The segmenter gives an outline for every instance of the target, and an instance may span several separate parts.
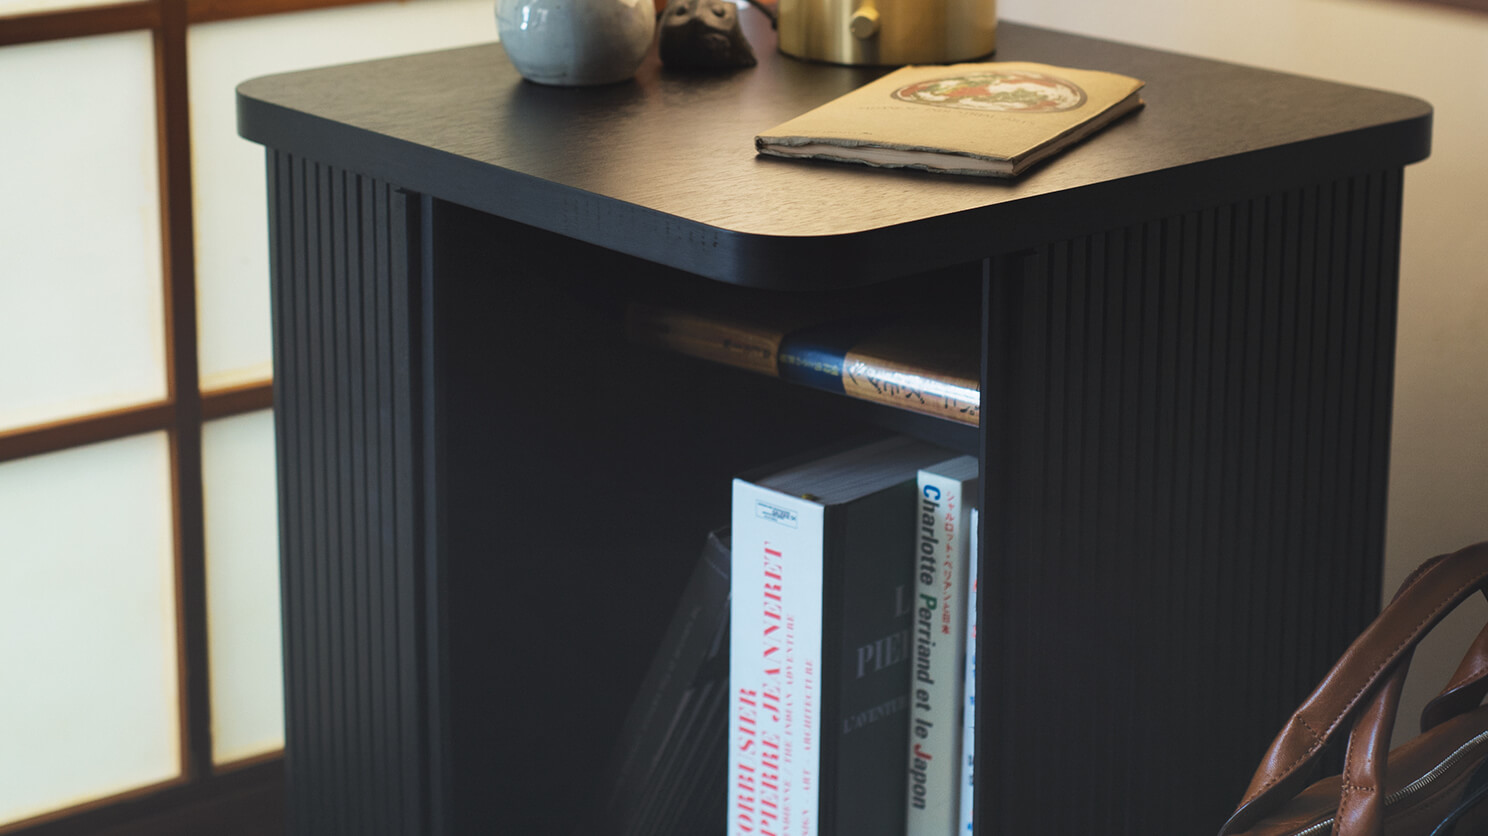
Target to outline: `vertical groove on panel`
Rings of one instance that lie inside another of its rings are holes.
[[[1323,484],[1324,422],[1311,417],[1324,412],[1324,405],[1335,396],[1327,386],[1327,362],[1329,291],[1328,266],[1331,256],[1331,189],[1327,183],[1307,187],[1307,206],[1303,220],[1303,256],[1299,281],[1303,284],[1298,316],[1304,317],[1305,344],[1294,364],[1305,379],[1307,417],[1298,420],[1306,425],[1304,429],[1301,494],[1319,490]],[[1305,534],[1300,543],[1303,554],[1317,554],[1322,547],[1324,532],[1328,530],[1320,502],[1313,501],[1309,509]],[[1316,595],[1322,571],[1314,561],[1303,564],[1305,581],[1298,595],[1299,599],[1312,601],[1316,609],[1327,609],[1326,602],[1316,600]],[[1307,673],[1303,660],[1298,658],[1299,676]]]
[[[304,243],[297,247],[299,265],[291,292],[297,293],[302,309],[298,343],[293,353],[302,358],[299,371],[304,375],[298,383],[302,431],[300,435],[299,459],[292,472],[302,474],[301,512],[303,537],[300,543],[300,570],[303,574],[304,615],[302,645],[305,660],[306,738],[302,747],[315,757],[307,759],[305,775],[309,790],[305,810],[307,831],[330,830],[330,823],[324,820],[327,789],[324,782],[328,769],[324,764],[327,729],[317,719],[329,711],[322,698],[323,682],[318,673],[323,667],[324,629],[321,574],[323,565],[317,521],[324,515],[316,506],[322,493],[316,459],[323,447],[316,418],[319,378],[316,346],[319,309],[317,283],[313,280],[319,265],[315,252],[314,179],[304,160],[292,159],[296,177],[296,199],[292,211],[297,235]],[[285,757],[293,757],[293,747],[287,740]]]
[[[1286,717],[1378,607],[1389,435],[1401,174],[1396,171],[1307,186],[1054,244],[999,263],[987,290],[984,445],[988,470],[981,600],[977,822],[981,834],[1062,833],[1139,834],[1213,832],[1236,803],[1262,751]]]
[[[315,354],[314,414],[317,425],[317,475],[319,482],[315,502],[318,518],[319,550],[318,567],[321,579],[321,592],[317,602],[323,618],[325,631],[322,648],[323,693],[326,715],[322,722],[327,748],[326,786],[333,833],[351,832],[347,814],[352,803],[346,792],[346,741],[343,732],[346,682],[342,668],[343,647],[344,599],[340,589],[342,577],[338,493],[335,375],[335,337],[337,312],[334,299],[334,246],[331,236],[334,225],[328,168],[307,163],[315,182],[314,235],[317,268],[313,277],[315,302],[319,305],[314,336]]]
[[[416,331],[391,324],[415,303],[416,265],[403,228],[410,220],[407,196],[382,183],[277,152],[270,152],[272,277],[275,309],[276,421],[281,444],[279,454],[282,537],[288,813],[293,834],[421,834],[423,817],[423,629],[414,477],[418,474]]]
[[[1365,336],[1362,332],[1364,289],[1362,280],[1367,278],[1363,257],[1366,240],[1365,218],[1366,202],[1365,177],[1340,181],[1339,186],[1346,209],[1344,256],[1339,265],[1338,281],[1345,289],[1342,329],[1343,333],[1338,360],[1342,382],[1341,403],[1351,406],[1360,402],[1359,392],[1366,382],[1361,379]],[[1360,483],[1359,463],[1361,459],[1358,442],[1363,435],[1360,425],[1367,417],[1345,407],[1341,410],[1336,427],[1339,439],[1337,480],[1340,487]],[[1353,505],[1339,503],[1340,528],[1344,535],[1345,554],[1356,553],[1362,539],[1358,535],[1363,513]]]
[[[1067,316],[1069,282],[1063,280],[1069,269],[1069,248],[1065,246],[1052,246],[1043,254],[1051,280],[1047,283],[1048,307],[1045,326],[1047,363],[1056,367],[1066,365],[1069,355],[1068,343],[1064,336],[1068,332],[1062,319]],[[1043,430],[1043,436],[1062,433],[1067,420],[1068,392],[1065,387],[1051,385],[1047,391],[1049,407]],[[1046,459],[1042,466],[1052,472],[1064,472],[1070,456],[1078,456],[1077,450],[1044,445]],[[1054,548],[1060,548],[1063,532],[1048,531],[1040,533],[1045,542],[1052,543]],[[1062,508],[1067,502],[1066,497],[1051,491],[1047,501]],[[1076,733],[1072,728],[1056,730],[1062,735]],[[1029,542],[1030,550],[1042,547],[1034,542]],[[1049,800],[1045,797],[1037,800],[1037,804],[1046,804]]]
[[[393,448],[396,429],[393,423],[390,394],[395,388],[392,368],[394,361],[391,339],[391,321],[394,314],[384,293],[379,293],[377,357],[379,391],[384,394],[379,400],[379,479],[383,489],[378,511],[377,524],[383,555],[381,570],[383,577],[383,615],[381,647],[389,677],[382,684],[389,706],[386,722],[380,731],[385,747],[396,765],[402,758],[400,727],[398,720],[404,710],[398,675],[402,661],[399,657],[397,636],[400,629],[397,596],[397,554],[394,521],[396,505]],[[375,200],[376,225],[379,232],[376,284],[380,290],[391,286],[392,264],[391,236],[388,232],[391,223],[389,191],[385,185],[378,184]],[[402,783],[394,770],[393,780],[389,781],[393,800],[390,822],[400,822],[405,801]]]
[[[333,399],[334,430],[336,441],[331,448],[336,459],[333,471],[334,518],[337,522],[334,571],[338,586],[333,596],[341,602],[338,676],[344,684],[340,701],[346,713],[337,734],[343,739],[343,775],[347,785],[361,786],[360,774],[364,768],[362,737],[357,728],[363,684],[360,680],[357,662],[360,631],[358,622],[361,600],[355,583],[363,553],[354,547],[354,522],[350,501],[355,485],[351,473],[352,443],[349,380],[349,336],[354,315],[348,304],[348,232],[354,225],[354,217],[346,210],[345,172],[327,169],[331,223],[328,237],[331,245],[330,290],[332,321],[329,331],[333,358],[333,383],[328,393]],[[348,804],[346,826],[350,832],[366,832],[367,826],[361,821],[364,804]]]
[[[397,561],[398,655],[402,709],[399,714],[401,744],[404,757],[421,767],[404,776],[407,792],[401,825],[408,834],[422,831],[422,800],[425,796],[429,765],[421,750],[421,737],[426,723],[422,700],[424,634],[420,627],[421,611],[422,569],[409,559]],[[393,391],[412,392],[414,388],[413,374],[418,364],[412,337],[412,324],[418,320],[418,292],[412,285],[412,263],[417,245],[414,230],[417,197],[398,190],[390,196],[390,226],[400,232],[390,240],[391,294],[414,311],[392,318],[391,339],[393,350]],[[411,398],[397,398],[393,403],[395,432],[393,436],[394,484],[412,486],[422,474],[414,459],[418,430]],[[421,510],[411,495],[404,495],[397,504],[394,548],[401,555],[415,555],[420,545],[416,527]]]
[[[298,314],[291,353],[298,361],[286,383],[297,415],[296,449],[290,452],[301,465],[287,467],[282,478],[299,482],[299,502],[296,508],[302,534],[283,557],[294,579],[299,581],[300,622],[286,624],[286,639],[298,645],[302,661],[296,686],[299,691],[303,738],[299,741],[286,741],[286,759],[293,764],[296,748],[318,753],[325,748],[317,739],[320,729],[313,719],[325,710],[319,705],[317,681],[310,675],[318,668],[318,630],[316,573],[319,563],[315,558],[315,514],[310,510],[316,494],[314,465],[311,457],[316,447],[314,440],[313,406],[311,402],[313,359],[310,355],[313,312],[311,308],[309,217],[303,207],[309,199],[304,162],[287,156],[286,163],[293,171],[293,193],[282,214],[294,225],[295,270],[283,290],[296,299]],[[324,826],[316,800],[323,797],[320,777],[324,770],[309,768],[315,759],[306,757],[306,769],[300,769],[304,791],[301,800],[301,833],[311,833]],[[297,561],[289,561],[295,553],[305,556]]]
[[[376,349],[378,336],[377,313],[377,230],[373,194],[376,184],[367,178],[357,178],[358,217],[361,227],[358,242],[358,270],[355,275],[358,288],[362,342],[356,349],[359,364],[354,373],[362,394],[359,407],[361,434],[359,462],[363,481],[359,535],[364,541],[367,612],[365,626],[369,661],[367,689],[368,714],[364,721],[369,771],[366,778],[371,786],[386,786],[389,779],[386,763],[387,757],[379,732],[387,722],[386,699],[381,683],[385,681],[385,662],[379,639],[384,619],[381,576],[384,557],[376,529],[381,488],[374,450],[379,440],[379,430]],[[389,821],[390,792],[369,800],[368,813],[374,821]]]
[[[1295,191],[1288,191],[1268,198],[1265,274],[1268,290],[1267,317],[1273,321],[1274,337],[1264,372],[1273,383],[1273,412],[1267,432],[1272,441],[1268,456],[1270,470],[1274,473],[1266,500],[1267,514],[1272,521],[1262,544],[1266,554],[1284,554],[1297,535],[1294,516],[1288,509],[1296,499],[1293,463],[1297,460],[1293,428],[1297,407],[1294,365],[1288,358],[1298,358],[1296,321],[1298,281],[1294,263],[1297,236],[1285,234],[1287,229],[1297,229]],[[1288,560],[1272,567],[1275,609],[1268,651],[1274,660],[1271,675],[1285,681],[1296,676],[1287,647],[1294,640],[1297,578],[1297,563]]]
[[[1404,171],[1388,170],[1378,174],[1381,181],[1375,240],[1380,244],[1374,263],[1378,265],[1379,275],[1376,284],[1376,317],[1372,364],[1374,379],[1372,387],[1373,399],[1369,409],[1372,433],[1368,446],[1371,453],[1371,467],[1367,479],[1372,483],[1386,483],[1389,477],[1395,369],[1395,352],[1399,285],[1394,275],[1399,261]],[[1384,540],[1387,498],[1383,493],[1373,498],[1364,518],[1369,528],[1366,534],[1365,546]],[[1393,595],[1394,589],[1382,590],[1385,595]],[[1429,555],[1417,555],[1416,560],[1425,560]]]
[[[276,407],[274,411],[277,473],[287,474],[292,451],[288,449],[287,438],[296,437],[298,416],[297,403],[287,396],[287,372],[298,321],[298,308],[294,294],[286,290],[294,281],[295,272],[292,260],[294,234],[290,226],[291,217],[277,208],[293,203],[290,163],[280,154],[271,150],[266,152],[268,202],[271,208],[269,228],[273,355],[274,366],[279,372],[274,379]],[[303,701],[295,689],[303,679],[300,646],[282,634],[281,640],[285,674],[283,685],[287,740],[302,737],[302,715],[287,707],[300,705]],[[281,476],[278,495],[280,527],[280,554],[286,554],[297,548],[301,534],[298,511],[301,499],[298,481]],[[284,565],[280,573],[281,617],[285,623],[302,621],[298,597],[303,584],[291,576],[292,566]],[[295,763],[286,763],[286,809],[302,809],[303,782],[299,781]]]
[[[333,336],[335,311],[331,296],[331,253],[326,231],[330,224],[325,167],[307,163],[307,180],[313,182],[312,231],[314,267],[311,275],[313,307],[316,312],[312,335],[312,413],[316,426],[314,455],[317,483],[313,506],[316,512],[318,593],[314,603],[321,618],[320,658],[318,667],[324,716],[321,723],[327,766],[322,782],[327,799],[328,825],[333,832],[346,832],[344,782],[345,764],[343,739],[339,726],[345,721],[339,714],[344,684],[339,668],[342,600],[339,594],[339,552],[336,542],[339,530],[335,507],[334,360]]]
[[[305,289],[310,275],[306,219],[304,211],[291,211],[287,214],[294,228],[295,269],[284,290],[295,298],[297,308],[295,340],[289,353],[298,360],[285,386],[289,387],[297,418],[296,448],[290,452],[304,465],[286,468],[283,478],[299,483],[299,500],[295,510],[300,522],[300,535],[287,555],[300,553],[307,557],[290,564],[290,574],[300,585],[297,595],[300,619],[297,629],[304,634],[293,638],[286,629],[287,638],[299,646],[300,663],[296,688],[299,692],[302,738],[298,746],[316,751],[324,747],[313,745],[318,731],[313,719],[319,691],[310,673],[316,669],[315,651],[318,647],[315,632],[318,625],[314,603],[317,593],[315,582],[317,563],[313,558],[314,540],[314,516],[309,510],[315,494],[314,475],[310,460],[314,447],[311,403],[311,359],[308,352],[311,330],[309,296]],[[306,832],[312,832],[321,825],[314,800],[321,797],[320,782],[316,770],[301,769],[304,792],[301,797]],[[297,207],[307,199],[303,163],[289,158],[285,164],[292,168],[294,186],[290,206]],[[293,762],[294,743],[286,741],[286,758]]]
[[[370,636],[366,577],[369,563],[364,512],[366,477],[362,452],[365,448],[360,350],[362,339],[361,292],[361,217],[359,209],[359,176],[343,172],[338,174],[338,203],[346,220],[341,228],[342,240],[338,249],[345,266],[336,275],[345,325],[340,341],[339,387],[342,394],[342,425],[344,452],[341,472],[345,487],[342,499],[344,540],[350,553],[358,557],[349,571],[352,601],[356,604],[351,628],[354,636]],[[348,730],[354,741],[352,778],[359,786],[370,786],[374,760],[370,740],[370,696],[375,685],[368,674],[370,664],[368,642],[362,639],[352,646],[351,664],[354,700]],[[357,829],[368,833],[377,821],[365,802],[358,810]]]
[[[426,560],[423,565],[423,601],[428,617],[422,656],[424,662],[422,679],[424,698],[420,715],[424,718],[422,759],[427,765],[421,790],[426,815],[422,819],[428,836],[443,836],[453,829],[454,790],[451,781],[452,742],[450,720],[444,697],[449,694],[451,673],[447,645],[451,614],[446,579],[449,568],[443,560]],[[448,553],[449,529],[443,509],[447,502],[442,475],[447,457],[443,450],[451,435],[440,425],[439,404],[445,403],[446,393],[435,388],[440,381],[434,369],[435,359],[431,342],[415,361],[425,372],[426,396],[417,415],[423,447],[420,453],[424,488],[421,520],[416,527],[424,554],[436,555]],[[419,197],[417,249],[422,260],[418,275],[429,277],[436,275],[436,213],[433,199],[426,195]],[[431,335],[441,332],[435,318],[439,308],[434,280],[420,282],[418,313],[423,333]]]

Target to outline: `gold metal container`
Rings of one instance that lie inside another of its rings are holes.
[[[778,13],[779,48],[782,52],[798,58],[850,65],[890,65],[940,63],[970,60],[989,55],[996,47],[996,0],[779,0]]]

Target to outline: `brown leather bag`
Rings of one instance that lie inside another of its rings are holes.
[[[1413,652],[1424,635],[1461,602],[1480,590],[1488,596],[1488,542],[1427,561],[1404,582],[1395,598],[1357,638],[1307,700],[1296,711],[1266,753],[1239,807],[1220,831],[1220,836],[1470,836],[1488,833],[1488,791],[1488,707],[1480,705],[1488,689],[1488,626],[1480,633],[1446,688],[1422,713],[1422,734],[1390,752],[1388,748],[1404,681]],[[1350,727],[1343,774],[1308,785],[1309,775],[1325,745],[1345,729]]]

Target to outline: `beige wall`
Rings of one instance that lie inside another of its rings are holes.
[[[1394,424],[1385,581],[1389,591],[1422,559],[1488,538],[1488,237],[1488,16],[1422,5],[1365,0],[1255,0],[1245,3],[1195,3],[1190,0],[999,0],[1001,18],[1410,94],[1429,100],[1435,107],[1433,155],[1407,173]],[[1444,682],[1484,616],[1479,600],[1450,620],[1416,660],[1396,740],[1414,733],[1420,705]]]

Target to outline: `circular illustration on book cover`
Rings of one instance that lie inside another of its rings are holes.
[[[892,94],[895,99],[913,103],[974,110],[1007,112],[1012,111],[1033,113],[1066,111],[1077,108],[1086,101],[1086,94],[1078,85],[1064,79],[1034,72],[984,72],[918,82],[900,88]]]

